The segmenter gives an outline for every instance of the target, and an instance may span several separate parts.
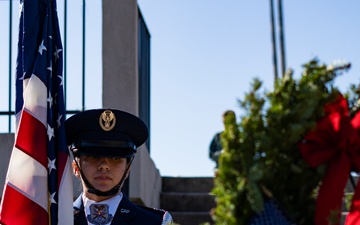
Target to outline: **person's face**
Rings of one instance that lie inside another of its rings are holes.
[[[119,183],[123,176],[128,176],[124,174],[125,170],[126,170],[127,162],[125,158],[114,158],[102,157],[84,156],[80,156],[77,160],[79,165],[81,168],[83,173],[86,178],[95,189],[105,192],[110,190],[114,187]],[[73,167],[75,176],[79,177],[80,175],[79,170],[74,162]],[[85,188],[86,186],[83,181],[83,187]]]

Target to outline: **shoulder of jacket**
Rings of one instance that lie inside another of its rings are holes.
[[[173,220],[171,214],[167,211],[162,209],[154,208],[138,205],[141,208],[148,212],[156,215],[160,217],[161,217],[162,223],[162,225],[164,225],[173,224]]]
[[[140,205],[138,205],[139,207],[149,212],[151,212],[161,215],[163,215],[166,211],[161,209],[153,208]]]

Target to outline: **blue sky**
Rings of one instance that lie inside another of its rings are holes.
[[[241,113],[238,102],[250,88],[250,84],[256,76],[264,82],[264,87],[268,90],[272,89],[273,79],[272,52],[269,1],[251,1],[181,0],[166,1],[160,0],[139,0],[139,5],[151,34],[152,70],[152,155],[162,175],[183,176],[213,176],[214,163],[208,159],[208,147],[214,133],[222,130],[221,114],[228,109],[233,109],[239,116]],[[352,69],[335,82],[344,91],[350,83],[359,83],[360,73],[360,16],[360,2],[356,0],[341,1],[337,0],[297,0],[283,1],[286,61],[287,68],[293,68],[297,77],[303,72],[300,66],[317,56],[321,62],[329,64],[336,60],[343,59],[352,63]]]
[[[221,114],[228,109],[234,110],[239,116],[241,113],[238,102],[250,88],[250,84],[255,77],[263,80],[265,89],[272,90],[273,79],[272,55],[269,1],[217,0],[139,0],[138,3],[151,35],[151,155],[162,176],[213,176],[214,163],[208,158],[208,149],[210,141],[215,133],[222,130]],[[287,68],[293,68],[297,77],[303,71],[300,66],[316,56],[323,63],[329,64],[337,60],[346,60],[352,63],[350,71],[338,79],[335,84],[345,91],[351,83],[359,83],[360,73],[360,1],[356,0],[298,0],[283,1],[286,61]],[[88,108],[96,108],[101,106],[101,76],[101,35],[101,0],[87,1],[87,34],[91,34],[91,38],[87,40],[86,71],[91,80],[87,81],[87,99],[86,104]],[[68,48],[74,51],[68,59],[72,74],[81,74],[79,59],[81,48],[81,1],[69,1],[69,14],[75,15],[68,19],[72,21],[68,28]],[[0,50],[7,52],[8,30],[1,28],[8,25],[1,22]],[[8,54],[1,53],[0,77],[8,78],[7,60]],[[69,94],[68,108],[76,107],[80,101],[76,89]],[[0,1],[0,21],[7,21],[8,1]],[[71,85],[76,85],[80,82],[78,76],[69,76],[68,81]],[[59,18],[63,15],[63,2],[58,0]],[[0,94],[6,95],[7,86],[0,86]],[[17,17],[17,2],[14,2],[14,17]],[[8,104],[1,101],[0,107],[5,108]],[[17,36],[17,21],[13,33]]]

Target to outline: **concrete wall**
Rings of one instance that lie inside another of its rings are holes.
[[[160,208],[160,194],[162,185],[161,181],[161,177],[159,171],[150,157],[147,149],[143,146],[138,152],[132,165],[130,174],[129,193],[131,200],[135,203],[151,207]]]
[[[6,133],[4,134],[0,134],[0,197],[1,197],[4,187],[9,161],[11,156],[12,150],[14,143],[14,134],[10,133]]]
[[[120,109],[139,116],[139,85],[138,62],[138,8],[136,0],[107,0],[103,2],[103,99],[103,107]],[[129,188],[129,196],[132,201],[151,207],[159,207],[160,203],[161,179],[160,174],[149,155],[148,150],[144,144],[139,150],[131,168]]]
[[[138,47],[137,38],[137,0],[107,0],[103,2],[103,48],[103,107],[113,107],[138,115],[138,66],[137,51]]]

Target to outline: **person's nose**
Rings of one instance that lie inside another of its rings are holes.
[[[108,158],[100,158],[98,168],[98,170],[102,171],[103,170],[109,170],[110,168],[108,160]]]

